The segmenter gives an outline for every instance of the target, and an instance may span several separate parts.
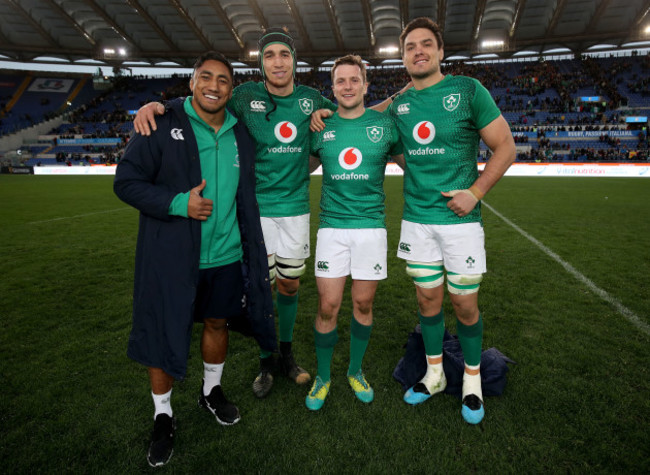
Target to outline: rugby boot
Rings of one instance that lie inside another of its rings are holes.
[[[280,369],[283,374],[293,380],[297,384],[307,384],[311,379],[310,374],[305,370],[296,364],[292,351],[287,353],[283,355],[281,352],[279,361]]]
[[[272,373],[275,367],[275,360],[273,354],[265,358],[260,358],[260,371],[256,377],[252,385],[255,396],[259,398],[263,398],[266,397],[273,387],[273,377]]]

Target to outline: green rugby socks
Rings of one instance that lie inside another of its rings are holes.
[[[279,338],[280,342],[292,342],[295,323],[297,316],[298,294],[289,297],[278,292],[276,301],[278,314],[279,326]]]
[[[457,321],[457,328],[458,338],[463,352],[465,363],[470,366],[475,366],[480,365],[482,348],[483,328],[483,320],[481,315],[479,313],[479,319],[474,325],[465,325],[458,320]]]
[[[442,350],[445,327],[443,310],[441,309],[438,315],[426,317],[422,315],[418,312],[419,319],[421,326],[421,331],[424,342],[426,354],[430,356],[442,354]]]
[[[351,321],[350,330],[350,361],[348,371],[348,375],[355,375],[361,368],[362,363],[369,341],[372,325],[364,325],[358,322],[353,316]]]
[[[338,340],[337,328],[328,333],[320,333],[314,328],[315,347],[317,359],[317,373],[323,382],[328,382],[331,378],[331,362],[335,345]]]

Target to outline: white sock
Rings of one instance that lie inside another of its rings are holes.
[[[444,373],[442,361],[442,354],[438,355],[427,355],[427,361],[434,359],[440,358],[440,362],[433,364],[427,363],[427,371],[421,382],[426,386],[428,391],[432,395],[445,389],[446,385],[446,379]]]
[[[476,395],[481,401],[483,400],[482,395],[482,391],[480,371],[477,375],[471,375],[464,371],[463,377],[462,396],[463,399],[467,395],[472,394]],[[473,370],[480,369],[480,365],[472,366],[466,365],[466,368],[473,369]]]
[[[171,396],[172,390],[170,389],[167,393],[158,395],[152,392],[153,401],[155,406],[155,410],[154,419],[160,414],[166,414],[172,417],[173,413],[171,405]]]
[[[204,361],[204,373],[203,392],[205,396],[209,395],[213,388],[221,384],[221,377],[223,372],[223,368],[225,363],[217,364],[209,364]]]

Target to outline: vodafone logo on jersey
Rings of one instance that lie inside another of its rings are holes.
[[[282,121],[275,125],[274,132],[276,139],[282,143],[291,143],[296,138],[297,134],[297,130],[296,126],[292,123],[287,121]]]
[[[427,121],[422,121],[417,123],[413,129],[413,137],[415,141],[422,145],[426,145],[432,142],[435,137],[435,126],[431,122]]]
[[[340,164],[343,169],[348,170],[353,170],[360,166],[362,162],[362,154],[360,150],[354,147],[349,147],[342,150],[339,155],[338,159]]]

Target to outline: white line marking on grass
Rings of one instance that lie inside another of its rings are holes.
[[[109,210],[82,214],[71,216],[55,218],[46,220],[36,221],[30,222],[26,224],[32,225],[35,224],[40,224],[70,219],[91,216],[101,214],[127,210],[133,208],[127,207],[118,208]]]
[[[560,264],[564,269],[578,280],[585,284],[590,290],[611,305],[631,323],[647,335],[650,335],[650,325],[641,320],[637,315],[626,307],[615,298],[596,285],[589,279],[564,260],[550,249],[493,208],[484,201],[481,203],[502,220],[534,244],[546,254]]]

